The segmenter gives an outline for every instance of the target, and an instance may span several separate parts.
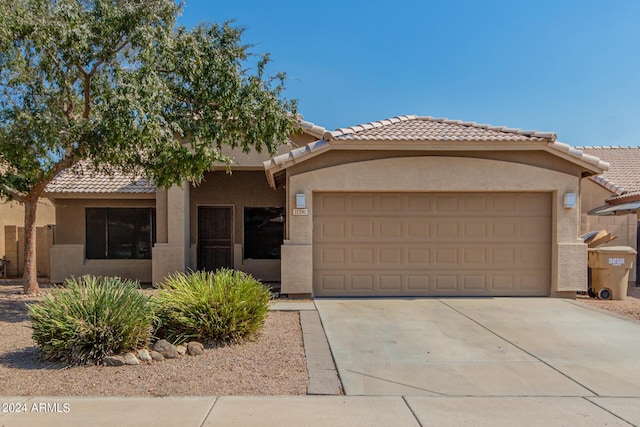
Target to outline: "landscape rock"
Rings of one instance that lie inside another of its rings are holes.
[[[152,351],[151,350],[150,355],[153,361],[163,361],[165,360],[164,356],[160,353],[156,351]]]
[[[140,363],[138,359],[136,358],[135,354],[131,353],[126,353],[124,356],[124,360],[126,365],[139,365]]]
[[[117,356],[106,356],[103,360],[104,367],[105,366],[121,366],[125,365],[125,360],[123,356],[115,355]]]
[[[187,348],[183,345],[179,345],[177,346],[176,347],[177,351],[180,356],[184,356],[186,354],[187,350]]]
[[[176,347],[172,344],[165,340],[159,340],[153,345],[153,350],[160,353],[166,359],[178,358],[178,353]]]
[[[201,343],[194,341],[187,343],[187,350],[188,354],[194,356],[198,355],[202,355],[204,352],[204,347]]]
[[[148,350],[146,349],[141,349],[137,351],[137,356],[139,360],[144,361],[150,361],[153,359],[152,358]]]

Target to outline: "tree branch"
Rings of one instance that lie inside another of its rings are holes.
[[[18,191],[6,185],[3,185],[3,189],[9,194],[11,195],[11,197],[19,202],[24,203],[26,196],[25,194]]]
[[[105,59],[112,57],[116,55],[129,44],[129,40],[125,40],[124,36],[121,36],[118,42],[115,47],[107,52],[103,55],[100,55],[100,59],[93,65],[91,70],[88,74],[91,78],[96,73],[98,68],[107,60]]]
[[[72,166],[77,162],[78,158],[73,154],[67,151],[67,155],[55,164],[46,176],[39,181],[23,199],[25,200],[28,199],[34,200],[40,197],[46,188],[46,187],[59,173],[68,168]]]

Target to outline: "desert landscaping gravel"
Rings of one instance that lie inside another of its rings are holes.
[[[628,291],[627,298],[624,300],[610,300],[606,301],[589,298],[588,296],[578,296],[577,301],[602,309],[619,314],[625,317],[637,320],[640,320],[640,287],[630,287]]]
[[[25,305],[38,299],[20,295],[20,286],[0,284],[0,395],[24,396],[189,396],[236,395],[301,395],[306,393],[308,379],[299,316],[298,312],[270,312],[263,328],[255,341],[215,348],[207,348],[202,356],[183,356],[179,358],[135,366],[110,367],[100,366],[66,367],[41,361],[38,357],[38,350],[31,338],[31,331]]]

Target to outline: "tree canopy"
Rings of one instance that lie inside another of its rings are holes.
[[[219,151],[222,146],[241,147],[245,152],[254,149],[274,153],[278,145],[287,140],[296,123],[296,101],[283,98],[285,74],[265,75],[269,55],[255,56],[242,41],[243,30],[230,23],[201,25],[189,29],[176,23],[182,7],[171,0],[15,0],[4,4],[0,11],[0,197],[19,200],[27,209],[36,203],[47,185],[57,174],[82,160],[88,160],[95,171],[111,174],[117,171],[132,176],[146,176],[163,188],[186,180],[197,181],[215,162],[229,160]],[[30,225],[27,212],[24,223],[28,234]]]

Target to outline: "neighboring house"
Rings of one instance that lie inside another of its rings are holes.
[[[638,236],[637,232],[639,215],[636,210],[640,207],[640,147],[605,147],[578,147],[584,152],[602,159],[610,164],[610,168],[602,174],[583,179],[581,194],[582,205],[581,210],[583,215],[582,226],[582,232],[598,229],[605,229],[618,238],[610,242],[607,246],[628,246],[638,249]],[[640,278],[636,267],[640,258],[637,258],[629,277],[632,283],[640,283]]]
[[[296,148],[256,164],[257,156],[238,157],[231,176],[219,170],[206,174],[203,184],[157,190],[143,182],[132,185],[127,181],[79,178],[65,172],[47,189],[57,208],[57,236],[52,252],[52,277],[56,282],[69,275],[86,273],[120,275],[144,281],[159,281],[175,271],[232,267],[247,271],[266,281],[280,281],[282,294],[324,296],[531,295],[569,296],[586,289],[586,246],[578,238],[580,215],[578,206],[565,203],[565,195],[579,195],[581,177],[604,173],[607,164],[555,140],[557,135],[427,117],[403,116],[329,132],[305,121],[305,134],[292,139]]]
[[[7,277],[13,277],[19,276],[23,273],[24,263],[24,208],[20,203],[12,201],[0,201],[0,258],[5,258],[8,262],[6,269]],[[41,199],[37,209],[36,226],[36,254],[37,270],[40,276],[49,276],[49,248],[53,232],[51,227],[55,222],[55,209],[49,200]],[[0,276],[4,273],[0,268]]]

